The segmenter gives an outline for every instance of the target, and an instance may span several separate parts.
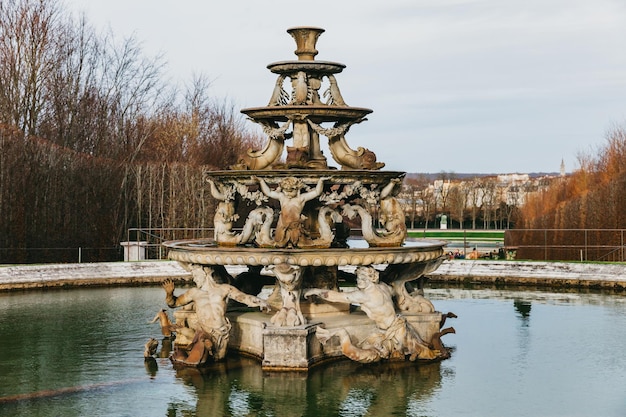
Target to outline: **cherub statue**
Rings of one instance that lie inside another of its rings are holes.
[[[383,236],[394,235],[400,235],[406,237],[405,213],[395,196],[400,190],[402,182],[400,178],[394,178],[381,190],[380,197],[380,212],[379,219],[384,228]]]
[[[298,247],[298,242],[302,233],[302,224],[303,222],[302,213],[305,203],[321,195],[323,191],[324,181],[328,179],[326,176],[319,179],[315,189],[302,193],[300,191],[303,187],[303,183],[298,179],[294,177],[288,177],[283,179],[280,183],[280,189],[272,190],[263,179],[253,176],[252,179],[258,182],[261,190],[267,196],[278,200],[281,206],[274,236],[275,245],[282,248],[287,246]]]
[[[232,190],[229,190],[225,187],[219,188],[212,179],[206,179],[209,183],[212,196],[219,201],[214,217],[214,238],[217,243],[234,245],[239,243],[241,237],[232,230],[233,224],[239,217],[235,210],[235,207],[232,195]]]

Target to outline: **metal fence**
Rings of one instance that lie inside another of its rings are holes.
[[[127,230],[127,242],[133,242],[145,248],[145,259],[163,260],[167,258],[166,250],[161,244],[166,241],[186,239],[192,239],[213,238],[213,228],[132,228]]]
[[[478,247],[480,251],[493,251],[501,247],[515,252],[516,259],[575,261],[614,262],[626,262],[626,229],[512,229],[504,231],[504,243],[498,240],[492,241],[474,236],[466,236],[455,238],[438,237],[450,241],[448,248],[452,250],[457,249],[464,253],[466,248]],[[149,259],[154,260],[167,259],[167,250],[161,243],[170,240],[212,238],[214,228],[132,228],[127,230],[126,241],[115,247],[100,248],[82,247],[50,248],[0,248],[0,264],[41,262],[42,257],[46,254],[46,262],[100,262],[126,259],[128,255],[126,243],[136,246],[142,253],[135,260]],[[360,230],[352,230],[357,235]],[[466,233],[475,232],[469,229]]]
[[[516,250],[518,259],[543,260],[583,261],[610,262],[626,262],[626,229],[512,229],[505,231],[505,246]]]
[[[108,262],[124,260],[141,260],[145,259],[160,260],[167,258],[167,251],[161,244],[167,240],[190,239],[197,239],[213,236],[213,228],[131,228],[126,231],[126,241],[114,246],[104,247],[88,247],[84,246],[62,247],[37,247],[15,248],[0,248],[0,264],[8,265],[13,264],[53,263],[77,263]],[[131,251],[137,251],[130,255]]]
[[[117,245],[108,247],[87,247],[83,246],[77,247],[39,247],[17,248],[0,248],[0,264],[21,264],[44,263],[80,263],[99,262],[116,261],[122,259],[123,255],[123,248]]]
[[[464,238],[459,243],[450,238],[450,249],[457,246],[465,248],[478,246],[484,250],[493,250],[502,247],[516,252],[516,259],[542,260],[583,261],[612,262],[626,262],[626,229],[510,229],[504,231],[504,243],[500,243],[499,239],[492,241],[474,236],[470,238]],[[164,259],[168,256],[161,242],[169,240],[206,238],[213,236],[213,228],[135,228],[128,231],[128,241],[145,242],[147,259]],[[476,231],[472,230],[467,233]]]

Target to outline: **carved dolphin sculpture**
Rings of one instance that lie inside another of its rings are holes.
[[[374,229],[373,224],[372,217],[366,209],[357,205],[346,204],[342,206],[343,211],[342,214],[350,219],[354,219],[358,215],[361,219],[361,226],[363,237],[371,247],[396,247],[401,246],[405,238],[404,233],[389,234],[384,236],[380,234]]]

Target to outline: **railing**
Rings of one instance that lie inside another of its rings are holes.
[[[581,261],[612,262],[626,262],[626,229],[512,229],[505,232],[505,244],[516,248],[519,259]]]
[[[613,262],[626,262],[626,229],[518,229],[496,230],[460,230],[454,229],[442,230],[432,229],[424,231],[413,229],[408,231],[411,237],[442,239],[450,242],[447,248],[451,250],[457,249],[464,254],[475,247],[482,255],[502,249],[517,252],[516,259]],[[168,240],[208,238],[213,236],[213,228],[131,228],[127,232],[128,242],[143,242],[146,249],[146,259],[166,259],[167,255],[162,243]],[[358,229],[352,232],[358,234]]]
[[[141,243],[146,250],[145,259],[155,259],[159,260],[166,259],[167,255],[165,249],[162,245],[164,241],[187,239],[196,239],[213,237],[214,228],[131,228],[127,230],[127,242]]]
[[[544,229],[470,230],[450,229],[446,230],[428,229],[411,229],[408,236],[421,238],[442,239],[450,242],[446,249],[454,252],[458,250],[465,255],[475,247],[482,256],[501,249],[516,253],[516,259],[609,262],[626,262],[626,229]],[[40,262],[47,254],[47,262],[95,262],[112,261],[125,259],[125,247],[119,246],[101,248],[89,247],[41,248],[0,248],[0,264],[27,263]],[[132,228],[127,230],[126,241],[141,246],[142,254],[141,259],[159,260],[167,259],[167,249],[161,245],[164,241],[171,240],[208,238],[213,237],[213,228]],[[358,236],[359,230],[353,228],[352,233]]]
[[[516,259],[610,262],[626,262],[626,229],[534,229],[486,230],[470,230],[450,229],[446,230],[428,229],[413,229],[408,231],[411,237],[442,239],[450,242],[447,248],[452,251],[458,250],[463,254],[475,247],[483,255],[494,250],[504,249],[517,252]],[[122,246],[108,247],[76,247],[59,248],[0,248],[0,264],[29,263],[42,263],[41,259],[50,259],[42,262],[98,262],[119,260],[124,259],[125,250]],[[127,230],[126,237],[127,241],[145,247],[145,259],[160,260],[167,258],[167,250],[161,244],[167,240],[208,238],[213,236],[213,228],[132,228]],[[352,229],[353,234],[358,234],[360,230]],[[496,234],[505,236],[504,240]]]
[[[107,247],[89,247],[83,246],[75,247],[40,247],[18,248],[0,248],[0,264],[4,265],[17,264],[46,263],[81,263],[98,262],[115,261],[120,259],[123,255],[123,251],[122,247],[116,245]]]

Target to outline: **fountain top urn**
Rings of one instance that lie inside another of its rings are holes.
[[[311,27],[294,27],[287,30],[288,33],[293,37],[296,42],[297,48],[294,52],[298,57],[299,60],[307,61],[310,60],[312,61],[319,52],[315,49],[317,40],[319,37],[325,30],[321,28]]]

